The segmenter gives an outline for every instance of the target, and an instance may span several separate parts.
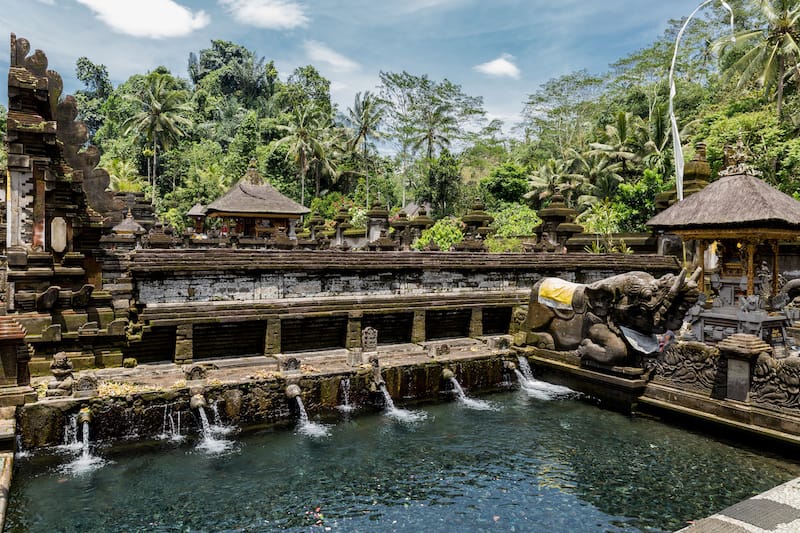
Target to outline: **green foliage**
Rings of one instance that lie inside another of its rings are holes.
[[[491,226],[495,231],[496,237],[506,238],[522,236],[529,236],[535,234],[535,228],[541,224],[541,220],[533,208],[518,204],[511,204],[498,211],[489,213],[495,218]]]
[[[463,225],[459,220],[453,217],[447,217],[439,220],[430,228],[423,231],[419,239],[414,243],[413,248],[419,250],[426,248],[433,242],[439,250],[445,251],[450,250],[452,246],[461,242],[464,240]]]
[[[488,177],[484,178],[480,181],[480,187],[494,199],[501,202],[519,202],[528,190],[528,171],[521,165],[510,161],[496,167],[491,170]]]
[[[524,251],[523,245],[521,240],[517,238],[510,238],[495,236],[490,236],[485,241],[486,246],[489,253],[509,253],[507,252],[519,253]]]
[[[618,188],[616,197],[613,204],[613,211],[619,214],[618,224],[620,231],[631,232],[647,231],[646,222],[655,215],[655,198],[657,194],[667,190],[669,184],[665,182],[661,175],[652,169],[645,169],[642,178],[633,183],[621,183]]]
[[[312,199],[310,207],[312,213],[315,213],[327,220],[333,220],[338,212],[343,206],[348,205],[349,200],[339,192],[333,192],[320,197]]]
[[[709,115],[698,131],[698,137],[704,139],[707,146],[707,157],[714,172],[722,170],[725,146],[734,146],[740,138],[752,155],[750,164],[762,172],[766,180],[776,184],[776,169],[785,149],[785,141],[788,135],[786,130],[779,122],[778,118],[768,110],[764,109],[759,111],[737,114],[729,117],[719,113]]]
[[[431,203],[433,218],[439,218],[454,215],[459,193],[459,188],[461,181],[457,159],[445,148],[440,157],[431,163],[429,173],[429,183],[430,189],[426,192],[426,197]]]

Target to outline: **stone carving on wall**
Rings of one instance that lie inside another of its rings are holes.
[[[576,350],[582,359],[605,365],[634,365],[635,356],[656,353],[659,348],[658,334],[679,329],[688,310],[696,301],[699,294],[697,283],[700,273],[699,269],[687,280],[685,270],[678,275],[667,274],[658,279],[645,272],[630,272],[603,279],[587,285],[573,283],[557,278],[545,278],[535,284],[531,292],[528,315],[528,343],[552,350]]]
[[[723,386],[726,371],[726,360],[720,357],[720,353],[717,348],[698,342],[691,341],[680,343],[670,344],[657,357],[645,359],[644,367],[652,371],[652,380],[678,386],[681,388],[703,392],[711,393]]]
[[[88,128],[78,117],[77,102],[73,96],[69,95],[56,107],[57,137],[63,144],[63,156],[73,170],[72,175],[73,182],[80,182],[89,204],[93,209],[114,222],[119,222],[123,219],[122,210],[124,206],[122,201],[114,198],[113,193],[108,189],[110,182],[110,177],[107,171],[97,167],[101,155],[99,149],[93,145],[85,146],[89,139]]]
[[[367,327],[362,330],[362,350],[366,353],[373,352],[377,352],[378,340],[378,332],[375,328]]]
[[[774,358],[771,354],[764,352],[759,355],[754,366],[749,399],[755,403],[784,408],[795,408],[800,407],[800,357],[793,356],[781,359]]]

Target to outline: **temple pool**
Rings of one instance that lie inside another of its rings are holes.
[[[234,442],[231,447],[201,447],[193,440],[94,448],[93,453],[106,459],[104,466],[78,474],[63,469],[73,456],[36,454],[17,459],[6,527],[7,531],[55,532],[292,531],[548,531],[670,531],[800,475],[799,464],[740,448],[646,418],[629,418],[572,398],[546,400],[546,395],[517,391],[487,397],[494,409],[471,409],[458,402],[425,407],[424,416],[394,417],[378,414],[341,418],[315,438],[308,432],[279,429],[223,437]]]

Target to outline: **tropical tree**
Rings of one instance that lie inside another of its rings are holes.
[[[320,176],[324,170],[332,170],[329,154],[330,143],[326,135],[328,117],[324,115],[318,107],[312,103],[308,103],[304,106],[294,108],[291,122],[286,125],[280,125],[276,127],[284,133],[283,137],[273,142],[273,150],[285,145],[287,149],[286,157],[294,160],[301,185],[301,204],[305,205],[306,178],[312,166],[316,166],[316,175]]]
[[[110,176],[110,183],[109,187],[112,191],[129,192],[136,192],[141,191],[142,187],[141,177],[138,173],[136,165],[130,161],[118,158],[113,158],[106,162],[102,161],[100,166],[106,169]]]
[[[542,206],[543,202],[557,192],[561,193],[567,189],[577,189],[573,184],[578,184],[578,181],[584,179],[582,175],[572,171],[572,167],[575,162],[571,159],[566,160],[560,159],[549,159],[532,172],[529,177],[529,191],[523,195],[525,199],[533,200],[534,207]],[[572,198],[567,197],[568,201]]]
[[[734,49],[744,53],[726,68],[727,73],[739,76],[737,87],[741,88],[745,84],[755,79],[769,97],[774,91],[777,117],[782,117],[785,84],[792,75],[796,77],[800,72],[800,4],[795,0],[750,0],[766,24],[762,27],[738,33],[734,45],[728,37],[719,38],[713,45],[715,50],[722,51],[732,45]]]
[[[377,98],[368,91],[364,93],[356,93],[353,107],[348,109],[347,122],[352,132],[348,142],[349,148],[354,151],[361,144],[366,184],[366,207],[369,208],[369,175],[368,160],[369,138],[379,138],[380,134],[378,128],[382,120],[385,108],[384,103]]]
[[[641,162],[644,156],[649,149],[647,142],[648,138],[646,125],[641,117],[620,110],[612,123],[606,125],[599,141],[590,143],[591,154],[607,156],[612,162],[618,162],[621,166],[620,171],[624,174],[628,173],[637,164]]]
[[[191,126],[192,122],[189,116],[191,108],[187,101],[189,96],[186,91],[171,88],[171,76],[159,73],[153,73],[148,78],[148,82],[143,93],[129,96],[139,110],[122,125],[127,128],[127,132],[134,131],[143,136],[152,144],[152,174],[153,200],[155,204],[157,175],[158,151],[159,145],[166,148],[172,145],[180,138],[184,136],[187,128]]]

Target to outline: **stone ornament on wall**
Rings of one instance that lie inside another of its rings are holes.
[[[800,406],[800,357],[789,357],[782,359],[776,359],[770,353],[764,352],[759,355],[754,366],[750,394],[750,400],[758,404],[783,408],[796,408]]]
[[[376,352],[378,344],[378,333],[377,329],[371,327],[367,327],[362,330],[362,350],[365,352]]]
[[[664,351],[655,358],[645,360],[645,368],[653,370],[653,380],[686,389],[708,393],[712,393],[719,388],[724,381],[726,366],[726,360],[720,357],[720,353],[717,348],[698,342],[691,341],[668,345]]]

